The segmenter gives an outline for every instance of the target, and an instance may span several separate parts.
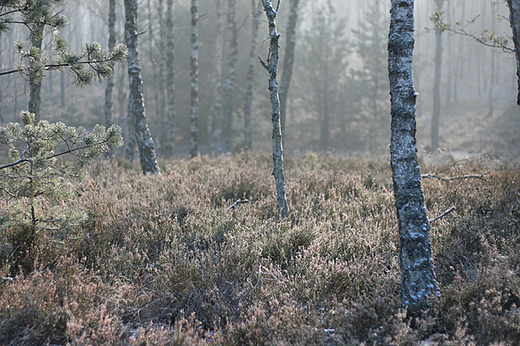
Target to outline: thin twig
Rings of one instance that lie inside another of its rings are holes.
[[[226,211],[231,209],[235,207],[240,203],[246,203],[250,201],[247,199],[243,199],[243,200],[239,198],[238,200],[237,198],[237,202],[236,200],[232,205],[227,208],[226,207]]]
[[[464,179],[469,179],[473,178],[482,180],[486,180],[483,178],[490,173],[490,172],[478,175],[466,175],[451,177],[445,178],[447,177],[440,177],[435,174],[424,174],[420,177],[424,179],[428,178],[437,179],[444,181],[450,181]]]
[[[444,217],[450,213],[457,208],[454,206],[453,206],[447,210],[442,214],[441,215],[436,217],[433,219],[429,220],[430,225],[431,224],[436,221]]]

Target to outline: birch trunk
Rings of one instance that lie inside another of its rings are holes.
[[[223,19],[222,0],[216,0],[216,25],[215,29],[216,33],[215,50],[215,84],[214,88],[215,98],[213,110],[210,115],[208,132],[211,134],[211,148],[213,152],[220,153],[223,151],[220,144],[222,117],[222,67],[223,45]]]
[[[34,67],[34,63],[31,62],[31,70],[29,76],[30,93],[30,97],[28,107],[28,111],[35,114],[36,123],[40,120],[41,89],[41,76],[37,75],[41,72],[36,68]],[[43,39],[44,24],[42,23],[35,24],[35,28],[37,31],[41,31],[41,35],[38,35],[38,38],[32,40],[32,47],[34,47],[41,51]]]
[[[108,79],[106,88],[105,93],[105,125],[108,129],[112,124],[113,102],[114,75],[114,68],[115,64],[111,62],[111,66],[113,71],[112,75]],[[115,0],[109,0],[109,14],[108,27],[109,31],[108,50],[113,51],[116,42],[115,25],[116,18],[115,7]]]
[[[129,130],[130,139],[135,138],[139,151],[141,167],[144,174],[155,174],[159,173],[159,168],[156,159],[154,145],[146,120],[145,107],[143,95],[143,86],[138,59],[137,28],[137,0],[125,0],[125,14],[126,18],[125,27],[125,32],[126,42],[128,49],[128,65],[129,87],[130,91],[129,96],[128,118],[132,118],[135,125],[133,138]]]
[[[191,56],[190,60],[191,64],[191,71],[190,75],[191,79],[191,101],[190,124],[190,154],[192,158],[198,156],[198,19],[199,21],[197,0],[192,0],[191,5]]]
[[[409,308],[410,313],[414,314],[428,306],[428,297],[439,293],[438,283],[436,282],[431,254],[431,246],[429,234],[430,224],[427,217],[421,183],[421,177],[416,155],[416,141],[415,136],[416,130],[415,111],[416,95],[413,83],[412,66],[414,39],[414,0],[392,0],[390,29],[388,46],[389,58],[389,75],[391,99],[391,142],[390,149],[394,191],[400,241],[401,290],[402,304]]]
[[[278,209],[282,218],[287,217],[289,213],[286,198],[286,193],[284,180],[283,163],[283,156],[282,135],[280,125],[280,108],[278,95],[277,74],[279,55],[279,48],[278,43],[280,36],[276,29],[275,21],[277,13],[273,8],[270,0],[262,0],[264,10],[266,13],[269,25],[269,33],[270,45],[269,54],[266,63],[261,60],[263,67],[269,72],[269,82],[270,98],[272,106],[272,128],[273,150],[273,158],[274,168],[272,173],[275,179],[277,194]]]
[[[435,53],[435,70],[434,75],[433,98],[433,108],[431,128],[431,152],[435,152],[439,147],[439,131],[440,121],[441,101],[440,96],[441,94],[440,89],[442,69],[442,56],[443,52],[442,31],[436,28],[435,33],[436,44]],[[444,0],[436,0],[436,11],[441,11]]]
[[[255,8],[255,3],[253,0],[252,5],[252,40],[248,73],[246,80],[246,93],[244,108],[244,128],[245,150],[253,150],[252,132],[251,121],[251,115],[253,96],[253,91],[255,68],[257,61],[258,30],[259,28],[259,18],[262,12],[262,5],[261,1],[258,1],[258,9]]]
[[[166,88],[167,110],[166,125],[167,131],[165,147],[165,150],[168,155],[172,155],[174,150],[175,130],[176,115],[175,108],[175,85],[174,81],[175,77],[174,68],[174,24],[173,20],[174,10],[174,0],[167,0],[166,19],[166,46]]]
[[[282,133],[285,134],[286,124],[286,112],[288,95],[291,81],[294,61],[296,38],[296,29],[298,17],[298,10],[299,0],[290,0],[290,10],[287,28],[286,39],[286,46],[284,58],[283,71],[279,90],[280,108],[280,112]]]
[[[3,125],[5,122],[5,118],[2,111],[3,97],[3,79],[0,78],[0,125]],[[2,52],[1,49],[4,48],[0,46],[0,71],[2,70],[3,60]],[[1,34],[0,37],[1,39]]]
[[[60,73],[60,105],[61,107],[65,107],[66,103],[65,101],[66,97],[65,86],[65,73],[66,72],[62,71]]]
[[[229,53],[227,69],[227,74],[223,92],[223,116],[221,136],[221,153],[225,153],[230,151],[232,132],[232,122],[234,106],[234,93],[236,73],[236,66],[238,58],[238,34],[236,16],[236,0],[229,0],[228,5],[228,22],[229,44]]]
[[[513,33],[513,40],[515,48],[516,61],[517,69],[517,75],[518,79],[517,83],[518,87],[517,103],[520,107],[520,0],[507,0],[508,5],[510,10],[509,22]]]
[[[160,26],[160,35],[161,39],[159,41],[160,53],[160,58],[158,64],[159,65],[158,78],[159,88],[157,96],[158,96],[158,103],[159,119],[163,122],[165,131],[161,134],[164,134],[166,139],[166,134],[168,127],[166,91],[166,60],[166,52],[167,32],[168,29],[166,27],[164,13],[164,0],[158,0],[157,7],[157,15],[159,20]],[[161,148],[162,152],[164,153],[164,148]]]

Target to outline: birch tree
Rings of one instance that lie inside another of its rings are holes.
[[[215,32],[216,36],[215,43],[215,67],[214,100],[214,105],[212,110],[210,113],[210,118],[208,122],[208,131],[211,136],[211,148],[213,152],[221,153],[223,151],[220,144],[222,117],[222,73],[223,39],[223,19],[222,0],[215,0],[216,10],[216,19]]]
[[[104,110],[105,114],[105,125],[108,129],[112,124],[113,101],[114,75],[115,74],[111,74],[107,81],[107,85],[105,91],[105,106]],[[115,47],[116,42],[115,25],[116,19],[115,4],[115,0],[109,0],[109,13],[108,24],[109,34],[108,47],[109,51],[113,51]],[[112,71],[114,67],[114,63],[111,63]]]
[[[229,52],[227,68],[227,74],[223,91],[223,102],[222,106],[223,116],[221,136],[221,153],[229,152],[231,148],[232,126],[232,122],[234,106],[234,94],[236,74],[236,68],[238,57],[238,32],[236,14],[236,0],[228,0],[228,23],[229,45]]]
[[[141,167],[144,174],[155,174],[159,173],[159,169],[156,158],[154,145],[146,120],[145,107],[143,95],[143,86],[138,58],[137,25],[137,15],[138,9],[137,4],[137,0],[125,0],[125,36],[128,49],[128,67],[129,87],[130,91],[129,95],[128,118],[133,119],[134,129],[134,134],[139,152]]]
[[[191,55],[190,59],[191,65],[191,71],[190,75],[191,81],[191,100],[190,123],[190,154],[192,158],[198,156],[198,81],[198,19],[199,21],[197,0],[192,0],[191,5]]]
[[[442,57],[443,51],[442,32],[444,31],[437,27],[435,29],[435,39],[436,43],[435,50],[435,70],[434,75],[433,98],[433,108],[431,128],[431,151],[434,152],[439,148],[439,136],[440,114],[441,107],[440,90],[442,67]],[[442,11],[444,0],[435,0],[436,10],[438,12]]]
[[[175,103],[175,84],[174,58],[175,54],[174,47],[174,24],[173,20],[174,12],[174,0],[167,0],[166,17],[166,88],[167,110],[166,125],[167,131],[165,147],[165,150],[168,155],[172,155],[174,148],[176,118]]]
[[[510,24],[513,34],[513,39],[516,59],[517,69],[517,73],[518,81],[517,79],[518,90],[517,103],[520,107],[520,0],[507,0],[508,5],[510,10],[509,20]]]
[[[438,283],[435,278],[433,261],[431,256],[430,225],[426,212],[422,190],[420,170],[417,160],[415,135],[416,131],[415,111],[416,95],[413,84],[412,67],[414,39],[414,0],[392,0],[390,28],[388,46],[389,58],[388,62],[391,101],[391,142],[390,147],[393,182],[400,240],[401,293],[402,303],[413,314],[417,313],[428,305],[428,297],[439,293]]]
[[[304,102],[312,112],[318,116],[320,132],[320,146],[323,151],[328,149],[330,141],[330,135],[331,121],[345,110],[340,108],[340,96],[347,79],[347,57],[349,53],[349,43],[346,37],[345,29],[346,25],[345,19],[337,19],[336,10],[330,1],[328,1],[314,12],[316,17],[308,31],[304,35],[304,42],[305,48],[300,60],[302,68],[301,76],[305,81],[305,85],[309,87]]]
[[[254,0],[252,2],[252,38],[250,56],[248,72],[246,80],[246,93],[244,108],[244,132],[245,146],[246,150],[252,150],[253,148],[251,118],[251,114],[253,97],[253,91],[255,68],[257,61],[258,30],[259,28],[260,17],[263,7],[262,2],[259,0],[257,7]]]
[[[282,76],[279,89],[280,109],[280,113],[282,133],[285,134],[286,124],[286,112],[288,95],[291,81],[294,62],[296,39],[296,30],[298,18],[298,12],[299,0],[290,0],[290,10],[286,34],[286,45],[284,57],[283,70]]]
[[[264,10],[268,20],[270,47],[266,63],[261,59],[262,66],[266,69],[269,74],[269,82],[270,98],[272,106],[272,112],[271,116],[272,124],[273,156],[273,160],[274,168],[272,173],[275,179],[277,194],[277,201],[278,209],[282,218],[288,217],[289,213],[286,197],[283,166],[283,157],[282,134],[280,126],[280,108],[278,94],[277,74],[279,55],[279,47],[278,43],[280,35],[277,31],[275,21],[278,8],[275,11],[270,0],[262,0]]]

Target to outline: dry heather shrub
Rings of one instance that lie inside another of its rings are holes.
[[[0,336],[12,344],[139,345],[323,345],[392,344],[396,345],[515,344],[519,338],[520,262],[519,220],[520,170],[505,168],[480,179],[451,180],[424,179],[424,192],[430,219],[455,205],[456,210],[433,224],[431,234],[437,277],[441,285],[441,297],[433,300],[431,309],[415,320],[408,320],[400,304],[399,242],[389,163],[306,153],[286,160],[287,195],[292,215],[282,221],[278,216],[270,156],[244,153],[231,156],[162,162],[162,175],[151,177],[141,175],[139,168],[120,162],[96,162],[89,170],[86,180],[76,184],[76,197],[68,207],[87,212],[89,217],[53,258],[37,248],[35,268],[44,268],[0,285]],[[466,164],[427,167],[424,171],[447,177],[488,172],[486,165]],[[238,198],[249,200],[228,209]],[[4,265],[2,275],[8,275],[10,269]]]

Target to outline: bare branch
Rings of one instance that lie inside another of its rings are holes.
[[[239,198],[238,200],[237,198],[237,202],[236,200],[232,205],[227,208],[226,207],[226,211],[231,209],[235,207],[239,204],[242,203],[246,203],[250,201],[247,199],[243,199],[243,200]]]
[[[437,179],[444,181],[449,181],[465,179],[470,179],[474,178],[476,179],[485,180],[484,177],[490,174],[488,173],[490,172],[478,175],[466,175],[451,177],[440,177],[435,174],[425,174],[421,175],[421,178],[426,179],[426,178]]]
[[[447,210],[442,214],[438,216],[433,219],[429,220],[430,224],[431,224],[436,221],[444,217],[456,209],[456,208],[457,207],[453,206]]]

